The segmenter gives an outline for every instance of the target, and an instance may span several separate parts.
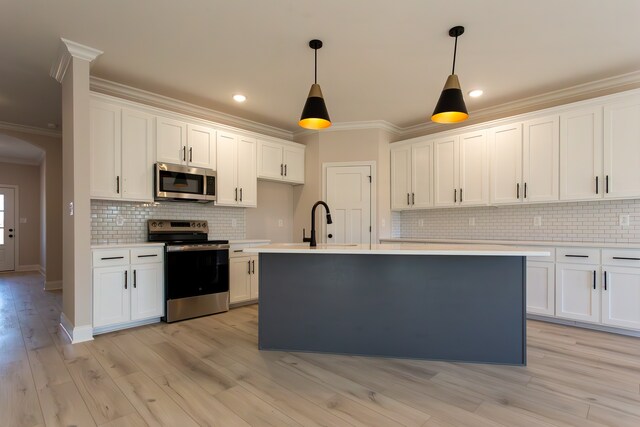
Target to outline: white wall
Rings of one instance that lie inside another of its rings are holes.
[[[280,243],[293,242],[294,186],[288,184],[265,181],[258,181],[258,208],[245,208],[246,222],[246,239],[266,239],[270,240],[274,243]],[[282,226],[279,225],[282,220]]]

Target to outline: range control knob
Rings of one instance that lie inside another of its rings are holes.
[[[152,222],[151,225],[152,228],[157,226],[157,223],[156,222]]]
[[[162,222],[158,222],[158,227],[161,228],[162,228],[164,223]]]

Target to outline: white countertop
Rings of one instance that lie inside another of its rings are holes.
[[[452,239],[422,238],[385,238],[380,240],[381,243],[438,243],[461,244],[482,244],[499,245],[538,246],[567,247],[609,248],[630,249],[640,249],[640,243],[610,243],[578,242],[544,241],[514,241],[492,240],[474,240]]]
[[[533,250],[511,246],[476,244],[419,244],[395,243],[364,245],[319,244],[316,248],[310,248],[309,244],[295,243],[287,243],[283,244],[276,244],[244,249],[244,253],[300,253],[331,254],[363,254],[386,255],[432,255],[479,256],[550,256],[550,252],[542,250]]]
[[[271,243],[271,240],[263,239],[242,239],[240,240],[229,240],[229,244],[232,245],[236,244],[240,245],[245,244],[267,244]]]
[[[144,247],[152,247],[157,246],[161,247],[165,245],[163,242],[141,242],[139,243],[134,243],[112,244],[108,243],[100,244],[92,244],[90,249],[115,249],[121,248]]]

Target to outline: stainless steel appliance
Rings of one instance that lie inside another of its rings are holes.
[[[165,281],[166,313],[163,321],[172,322],[227,311],[229,307],[229,245],[227,240],[208,240],[208,222],[203,220],[148,220],[148,241],[165,242]]]
[[[155,200],[195,201],[204,203],[211,202],[216,200],[216,173],[213,169],[198,168],[159,162],[155,166]]]

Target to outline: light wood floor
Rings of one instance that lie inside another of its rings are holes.
[[[257,351],[257,306],[242,307],[223,314],[171,324],[160,324],[99,336],[93,342],[71,345],[58,328],[62,294],[42,291],[42,278],[33,274],[0,275],[0,425],[9,427],[30,426],[134,426],[157,425],[184,427],[200,425],[231,426],[488,426],[640,426],[640,339],[530,321],[528,328],[528,367],[514,367],[298,353]]]

